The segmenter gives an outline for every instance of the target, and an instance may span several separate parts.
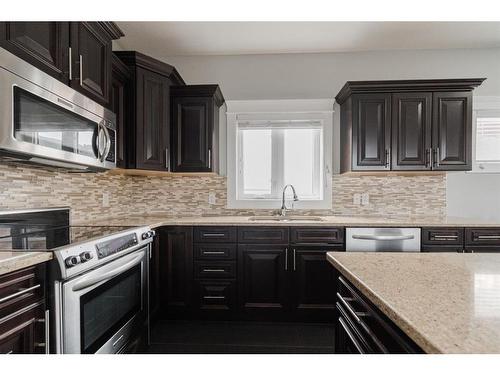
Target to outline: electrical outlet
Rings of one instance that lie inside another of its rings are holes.
[[[360,205],[361,203],[361,194],[357,193],[356,192],[353,196],[353,204],[356,205]]]
[[[109,197],[109,192],[106,191],[102,193],[102,207],[108,207],[110,206]]]
[[[215,205],[216,203],[216,198],[215,193],[211,192],[208,195],[208,203],[211,205]]]
[[[361,195],[361,205],[365,206],[369,205],[369,195],[368,193],[364,193],[362,194]]]

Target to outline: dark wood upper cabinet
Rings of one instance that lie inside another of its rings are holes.
[[[117,131],[116,144],[116,159],[117,167],[124,168],[126,167],[126,133],[127,123],[130,119],[130,115],[127,111],[128,107],[127,104],[131,79],[131,75],[127,66],[117,57],[113,53],[112,58],[112,76],[110,96],[110,107],[116,116],[116,127]]]
[[[433,105],[433,148],[434,152],[433,159],[433,169],[438,170],[470,170],[472,166],[472,92],[440,92],[434,94]]]
[[[70,80],[73,88],[92,99],[104,105],[108,105],[111,86],[112,54],[112,40],[123,36],[120,30],[112,26],[114,24],[102,22],[73,22],[71,25],[71,52],[72,66]]]
[[[353,171],[365,171],[404,170],[411,171],[434,170],[470,170],[472,166],[472,90],[483,82],[483,78],[476,79],[409,80],[395,81],[365,81],[347,82],[335,99],[340,104],[341,132],[341,173]]]
[[[128,94],[128,114],[130,120],[127,124],[126,130],[127,168],[132,168],[161,171],[171,171],[170,124],[170,107],[171,85],[184,85],[183,80],[174,67],[134,51],[115,51],[116,56],[129,68],[132,77]]]
[[[432,93],[421,92],[423,93],[396,93],[392,94],[392,170],[425,170],[430,169],[431,147],[432,117],[431,109],[432,101]]]
[[[187,85],[189,86],[172,87],[171,95],[172,105],[172,137],[171,141],[172,149],[172,171],[177,172],[218,172],[219,162],[218,158],[219,116],[219,107],[225,102],[218,85]]]
[[[367,94],[353,95],[353,116],[352,138],[357,141],[352,143],[353,151],[352,170],[385,170],[390,169],[390,161],[389,157],[390,147],[391,123],[391,99],[390,95],[382,93],[376,93],[374,94]]]
[[[67,84],[68,83],[69,61],[69,22],[0,22],[0,46],[4,48],[23,59],[48,74]]]

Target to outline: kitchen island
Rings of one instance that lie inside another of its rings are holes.
[[[328,252],[327,259],[340,274],[340,279],[346,280],[360,295],[377,309],[423,351],[427,353],[500,353],[500,254],[412,253],[354,253]]]

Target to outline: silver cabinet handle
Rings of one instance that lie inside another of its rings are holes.
[[[80,86],[83,86],[83,57],[80,53],[79,58],[79,69],[80,75],[79,79],[80,83]]]
[[[37,347],[41,347],[45,348],[45,354],[50,354],[50,312],[49,310],[45,310],[45,315],[43,319],[37,319],[36,322],[40,323],[44,323],[44,328],[45,326],[44,332],[45,338],[45,342],[41,343],[35,343],[36,348]]]
[[[339,300],[344,306],[356,321],[359,324],[361,324],[361,320],[353,309],[348,303],[342,295],[339,295],[341,294],[337,292],[336,295]]]
[[[426,150],[426,162],[425,164],[426,168],[431,168],[432,166],[432,149],[430,148]]]
[[[338,318],[340,319],[338,320],[350,340],[356,348],[357,351],[361,354],[365,354],[365,352],[362,347],[360,343],[356,340],[353,334],[347,326],[343,319],[342,318]]]
[[[435,240],[454,240],[458,239],[458,236],[456,235],[437,235],[430,237]]]
[[[500,239],[500,235],[478,235],[476,238],[479,240],[498,240]]]
[[[293,252],[293,271],[296,271],[296,250],[294,247]]]
[[[204,269],[201,271],[206,272],[225,272],[225,270],[223,269]]]
[[[222,251],[221,251],[203,251],[202,254],[205,255],[222,255],[226,253]]]
[[[390,153],[388,149],[386,149],[385,152],[385,168],[389,168],[390,166]]]
[[[69,66],[69,81],[71,81],[73,79],[72,74],[72,49],[70,46],[68,50]]]
[[[31,287],[24,289],[20,290],[17,292],[9,295],[0,299],[0,304],[8,301],[15,298],[28,293],[37,289],[41,287],[41,284],[38,284]]]
[[[211,166],[211,149],[208,149],[208,167],[210,170]]]
[[[390,235],[352,235],[352,239],[367,240],[392,241],[407,240],[409,240],[414,239],[414,235],[398,235],[394,236]]]
[[[223,233],[205,233],[201,235],[204,237],[223,237],[226,235]]]
[[[167,171],[170,171],[169,164],[169,150],[167,147],[165,150],[165,167]]]
[[[205,296],[202,298],[207,299],[216,299],[220,300],[225,299],[225,296]]]
[[[288,269],[288,248],[285,248],[285,271],[289,270]]]
[[[440,151],[439,147],[436,147],[435,151],[434,149],[434,154],[435,156],[433,162],[433,166],[438,167],[440,167],[440,161],[439,163],[440,154],[439,156]]]

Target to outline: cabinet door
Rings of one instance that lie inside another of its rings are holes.
[[[432,141],[434,153],[433,154],[433,169],[438,170],[471,170],[472,166],[472,92],[439,92],[433,94],[433,136]]]
[[[0,324],[0,354],[41,354],[45,353],[45,321],[43,304],[38,304],[31,308],[18,314],[11,315],[7,320],[3,320]]]
[[[352,153],[352,170],[390,170],[390,146],[391,124],[391,94],[365,94],[353,95],[353,104]]]
[[[67,84],[68,82],[69,60],[68,56],[69,46],[69,23],[65,22],[2,22],[0,25],[0,45],[4,48],[48,74]]]
[[[111,84],[111,71],[112,43],[111,39],[103,29],[95,22],[73,22],[71,25],[71,42],[73,66],[71,86],[81,93],[102,104],[107,105],[109,101],[109,95]]]
[[[287,250],[286,246],[280,245],[239,245],[238,252],[239,303],[241,311],[245,317],[253,317],[258,318],[273,315],[274,317],[281,316],[286,310],[288,306],[287,283],[288,268],[287,259]]]
[[[137,115],[136,124],[137,139],[136,140],[136,168],[154,170],[169,171],[169,152],[168,148],[169,140],[169,106],[170,80],[159,74],[138,67],[136,71],[137,98],[136,111]]]
[[[112,63],[112,77],[110,97],[110,107],[116,116],[116,162],[118,167],[125,168],[126,164],[125,150],[126,140],[126,132],[127,126],[126,122],[129,118],[131,112],[126,112],[129,91],[130,75],[128,69],[117,57],[113,56]]]
[[[323,319],[334,320],[335,299],[335,295],[329,286],[335,285],[336,279],[336,275],[333,268],[328,262],[325,254],[329,251],[341,250],[342,244],[336,247],[314,246],[296,246],[292,248],[291,259],[291,269],[293,272],[293,299],[295,312],[299,317],[311,319]]]
[[[163,312],[169,316],[181,316],[189,310],[192,300],[193,264],[192,227],[170,227],[159,230],[160,240],[160,266],[162,281],[161,280],[160,290]]]
[[[176,172],[208,172],[212,171],[212,151],[213,105],[211,105],[212,100],[208,98],[178,97],[173,99],[172,141],[173,157],[173,170]]]
[[[392,95],[392,170],[428,170],[431,168],[430,163],[432,120],[431,106],[432,100],[432,93],[397,93]]]

